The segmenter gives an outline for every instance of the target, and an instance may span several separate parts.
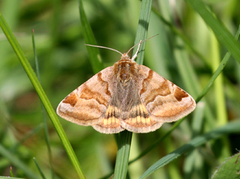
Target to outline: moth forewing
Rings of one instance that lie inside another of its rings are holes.
[[[68,95],[66,98],[61,101],[57,108],[57,114],[63,118],[74,123],[81,125],[89,126],[90,125],[94,125],[99,123],[102,115],[106,112],[107,106],[111,98],[112,92],[107,81],[111,80],[112,72],[112,67],[108,67],[95,75]]]
[[[140,85],[141,87],[139,92],[142,100],[144,104],[150,113],[152,118],[157,121],[162,122],[170,122],[178,120],[191,112],[195,109],[196,104],[193,98],[186,92],[179,87],[150,69],[148,67],[141,65],[139,72],[144,75],[143,79],[138,81],[142,81]]]

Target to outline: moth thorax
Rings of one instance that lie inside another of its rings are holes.
[[[127,84],[130,80],[131,79],[131,75],[128,70],[124,69],[123,69],[119,71],[119,79],[120,81],[124,86],[127,85]]]
[[[130,80],[132,76],[131,73],[131,63],[125,62],[123,62],[119,64],[118,67],[118,71],[117,75],[120,82],[120,84],[121,82],[123,86],[126,86]]]

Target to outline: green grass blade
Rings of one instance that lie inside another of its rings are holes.
[[[68,139],[59,121],[54,109],[52,108],[51,104],[46,95],[34,72],[31,66],[25,56],[21,48],[13,34],[2,15],[0,11],[0,25],[2,29],[13,49],[18,57],[28,76],[33,85],[41,100],[58,134],[61,140],[70,159],[77,173],[80,178],[85,178],[83,174],[80,166],[76,156]]]
[[[159,160],[146,170],[146,171],[141,177],[141,179],[145,178],[150,175],[158,169],[164,166],[170,162],[177,158],[183,154],[189,152],[198,147],[204,144],[208,141],[219,138],[223,136],[231,133],[235,133],[240,132],[240,120],[236,120],[233,122],[231,122],[220,128],[218,128],[203,135],[196,137],[186,144],[182,146],[174,151],[165,156]]]
[[[207,61],[205,57],[196,49],[194,47],[187,37],[185,36],[183,32],[171,23],[164,18],[156,9],[157,8],[152,8],[153,11],[164,24],[169,27],[170,30],[180,38],[181,38],[185,45],[197,56],[206,64],[204,65],[207,65],[206,62]]]
[[[84,11],[82,0],[79,0],[79,9],[81,25],[82,32],[85,40],[86,45],[87,44],[96,45],[96,41],[94,36],[90,25],[87,19],[86,15]],[[98,48],[94,48],[92,47],[86,46],[90,59],[92,68],[93,68],[94,73],[96,73],[103,69],[103,64],[101,59],[99,50]]]
[[[204,112],[206,105],[205,107],[205,102],[199,102],[199,103],[196,107],[195,112],[194,112],[192,121],[195,121],[193,122],[192,122],[191,126],[192,130],[192,135],[191,139],[192,138],[200,134],[201,134],[202,126],[204,119]]]
[[[49,161],[51,170],[51,173],[52,179],[54,178],[54,175],[52,161],[52,154],[49,140],[48,127],[47,122],[47,118],[46,109],[45,111],[43,103],[41,103],[41,107],[43,116],[44,130],[46,143],[47,145]],[[37,54],[35,43],[34,32],[34,30],[32,30],[32,41],[34,54],[36,70],[36,74],[39,81],[41,83],[39,68]],[[36,161],[35,162],[36,164]]]
[[[130,149],[131,143],[132,133],[128,131],[124,131],[119,134],[119,138],[118,145],[119,143],[118,149],[117,156],[114,173],[114,178],[121,179],[122,179],[126,178],[128,165]],[[138,26],[135,40],[135,44],[139,43],[140,40],[145,40],[147,36],[148,24],[149,24],[152,1],[153,0],[143,0],[141,6],[141,8],[139,18],[139,22]],[[139,55],[137,59],[137,64],[142,64],[143,62],[144,55],[144,51],[140,51],[145,49],[144,48],[145,43],[144,42],[141,46]],[[134,50],[136,51],[137,46]],[[135,53],[136,52],[132,53],[135,54]]]
[[[46,178],[40,167],[37,162],[35,158],[33,158],[34,161],[37,167],[40,174],[42,178],[42,179],[46,179]]]
[[[218,39],[222,45],[226,47],[232,54],[235,59],[240,63],[240,46],[239,44],[230,33],[227,29],[219,20],[215,18],[211,12],[207,9],[204,3],[200,0],[186,0],[193,8],[203,19],[206,23],[213,31]]]
[[[127,174],[128,164],[129,157],[131,144],[132,136],[132,132],[126,131],[124,131],[120,133],[118,139],[118,150],[117,154],[115,167],[114,172],[114,178],[119,179],[125,179]]]
[[[134,44],[136,44],[140,42],[140,40],[145,40],[147,37],[148,28],[149,24],[151,10],[152,4],[152,0],[146,1],[148,0],[143,0],[141,4],[141,8],[139,18],[138,24],[137,31]],[[136,61],[139,64],[143,64],[143,61],[145,49],[145,42],[143,42],[139,50],[139,52]],[[137,47],[135,47],[133,51],[133,54],[135,54],[137,49]]]
[[[213,83],[216,79],[218,76],[222,71],[226,65],[231,55],[231,53],[229,52],[227,52],[217,69],[214,73],[213,75],[205,87],[202,91],[200,95],[197,97],[196,102],[198,102],[202,99],[203,95],[204,97],[205,95],[211,87]],[[239,27],[237,32],[235,36],[235,40],[237,40],[239,38],[240,32],[240,27]]]
[[[176,48],[174,49],[174,53],[177,66],[182,79],[185,85],[186,89],[194,98],[199,94],[201,87],[199,83],[198,84],[198,79],[196,74],[190,62],[190,60],[184,48],[180,48],[183,47],[184,47],[184,43],[182,39],[178,37],[176,37],[176,45],[175,43]]]
[[[17,168],[22,170],[27,177],[28,175],[28,177],[33,179],[38,178],[36,173],[35,173],[29,169],[30,168],[16,156],[10,152],[9,151],[9,150],[5,148],[5,147],[0,144],[0,152],[1,156],[3,156],[8,159],[11,163],[13,165],[17,167]]]

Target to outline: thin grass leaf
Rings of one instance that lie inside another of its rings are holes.
[[[175,47],[174,52],[175,58],[179,72],[188,92],[194,97],[196,97],[200,92],[201,87],[199,83],[198,82],[196,74],[190,62],[190,60],[186,52],[183,48],[184,44],[181,38],[177,37],[176,38],[176,45],[175,43],[176,49]]]
[[[195,170],[201,170],[203,167],[204,163],[203,161],[204,159],[199,152],[200,151],[194,150],[188,155],[187,156],[184,163],[184,172],[187,177],[185,178],[193,178],[192,175]],[[191,126],[192,132],[192,137],[191,135],[192,140],[195,136],[196,137],[201,134],[203,123],[204,117],[205,103],[203,102],[199,102],[197,106],[193,115],[193,121]],[[198,166],[196,163],[196,159],[198,164]],[[202,166],[199,166],[200,165]]]
[[[174,50],[175,60],[176,60],[179,72],[188,92],[195,98],[197,97],[200,92],[201,88],[201,86],[197,77],[196,71],[193,68],[190,62],[190,60],[189,55],[188,55],[183,47],[184,47],[184,42],[181,38],[177,36],[175,40],[175,46],[176,48]],[[212,111],[211,111],[209,106],[207,102],[206,104],[205,112],[205,116],[209,126],[212,128],[214,123],[213,119],[214,119]]]
[[[11,28],[16,28],[16,27],[18,23],[19,15],[20,5],[20,1],[10,0],[3,0],[1,1],[0,2],[0,9],[2,9],[2,13],[5,14],[5,18],[8,19],[8,23]],[[1,59],[5,59],[8,55],[11,49],[10,50],[10,46],[2,45],[0,41],[1,48],[0,49]],[[2,60],[0,62],[0,66],[1,66],[7,63],[6,62]]]
[[[168,58],[169,60],[172,56],[171,43],[168,38],[169,36],[169,31],[161,21],[153,12],[150,19],[151,22],[149,28],[148,33],[152,35],[154,34],[158,34],[157,36],[147,42],[146,48],[145,51],[145,58],[148,60],[145,60],[145,64],[151,69],[159,74],[165,78],[169,80],[171,80],[172,76],[171,72],[170,72],[168,67],[169,63]],[[165,1],[163,2],[167,3],[169,2]]]
[[[166,26],[168,26],[170,30],[184,41],[184,44],[197,56],[201,59],[204,64],[208,67],[208,64],[205,62],[207,61],[205,57],[196,49],[194,47],[188,39],[182,32],[181,30],[180,30],[172,24],[165,19],[157,10],[157,9],[153,7],[152,10]]]
[[[186,87],[187,91],[195,98],[197,97],[201,90],[201,85],[198,79],[196,72],[193,68],[191,62],[190,64],[190,60],[189,56],[184,48],[184,44],[183,40],[179,37],[177,36],[175,41],[176,45],[175,43],[176,48],[174,50],[175,59],[178,67],[179,73],[183,82]],[[215,118],[213,113],[210,109],[209,105],[206,101],[205,103],[206,107],[205,108],[205,120],[208,122],[204,124],[206,124],[211,128],[216,127],[212,124],[214,124],[214,120]],[[192,132],[189,125],[185,125],[187,128],[183,129],[185,130],[188,128],[188,131],[191,133],[188,135],[192,135]],[[198,121],[194,121],[192,122],[197,122],[198,124]],[[182,122],[182,120],[178,121],[181,122]],[[201,123],[200,126],[203,126]],[[179,123],[177,122],[177,124],[181,124]]]
[[[136,44],[140,42],[140,40],[145,40],[147,37],[148,28],[149,24],[150,17],[152,4],[152,0],[143,0],[141,3],[141,7],[140,12],[138,24],[137,31],[134,44]],[[145,42],[143,42],[139,50],[138,56],[136,60],[137,63],[139,64],[143,64],[143,61],[145,49]],[[133,54],[135,54],[137,49],[137,47],[135,47],[133,51]]]
[[[22,170],[27,177],[28,175],[28,177],[33,179],[38,178],[36,173],[34,173],[31,169],[30,170],[28,166],[15,155],[10,152],[9,151],[9,150],[5,148],[5,147],[0,144],[0,152],[1,156],[3,156],[8,159],[11,163],[13,165],[17,167],[17,168]]]
[[[126,131],[126,130],[116,135],[119,135],[118,140],[118,150],[116,158],[116,162],[114,172],[114,178],[119,179],[125,179],[127,174],[128,168],[128,163],[130,151],[132,136],[132,132]]]
[[[82,0],[79,0],[79,9],[81,25],[82,31],[85,41],[86,44],[97,45],[96,41],[94,36],[90,25],[87,19],[86,15],[84,11]],[[100,53],[98,48],[93,48],[88,46],[85,48],[87,48],[90,59],[91,65],[93,69],[94,73],[98,73],[99,71],[103,69],[103,64],[101,58]]]
[[[37,167],[40,174],[42,178],[42,179],[46,179],[46,178],[40,167],[37,162],[35,156],[33,159]]]
[[[197,102],[201,100],[204,95],[205,97],[205,95],[211,87],[214,82],[218,76],[222,71],[226,65],[229,59],[230,59],[231,53],[232,52],[227,52],[217,69],[212,76],[208,83],[197,98],[196,101]],[[240,32],[240,25],[238,29],[238,30],[235,36],[235,40],[237,40],[239,38]]]
[[[215,79],[214,85],[215,105],[217,122],[219,126],[227,123],[227,113],[225,105],[225,100],[223,88],[223,75],[221,72],[216,80]],[[210,42],[211,46],[210,47],[211,51],[210,56],[211,61],[212,71],[218,68],[220,64],[220,54],[219,45],[217,40],[212,32],[210,32]]]
[[[119,179],[124,179],[126,178],[128,165],[130,149],[131,144],[132,132],[126,131],[119,133],[119,140],[117,143],[119,144],[118,149],[115,167],[114,172],[114,178]],[[135,41],[134,45],[140,42],[140,40],[145,40],[147,36],[148,27],[150,18],[150,14],[151,10],[152,0],[143,0],[141,6],[139,18],[139,22],[136,35]],[[139,55],[136,60],[138,64],[142,64],[143,63],[144,53],[145,43],[143,43],[140,48],[140,52]],[[135,52],[133,53],[134,55],[137,49],[137,47],[134,48],[134,49]]]
[[[213,31],[218,39],[222,45],[226,47],[232,54],[236,61],[237,60],[240,64],[240,46],[239,44],[230,33],[227,29],[218,19],[213,16],[211,12],[207,9],[204,3],[200,0],[186,0],[193,8],[203,19],[206,23]]]
[[[227,123],[228,121],[225,97],[224,93],[223,74],[224,73],[220,73],[217,79],[215,80],[214,85],[214,93],[215,97],[214,104],[216,112],[216,117],[217,121],[215,121],[217,126],[221,126]],[[215,36],[211,30],[210,35],[210,42],[211,46],[210,47],[211,51],[210,56],[211,61],[212,71],[218,68],[220,63],[220,53],[219,44]],[[230,154],[230,146],[226,137],[221,138],[221,142],[224,147],[220,147],[222,148],[221,155],[219,158],[220,160],[225,158],[229,156]],[[219,140],[215,142],[218,143],[220,140]]]
[[[198,150],[195,150],[189,153],[184,161],[184,165],[183,169],[185,174],[184,177],[188,179],[195,178],[193,177],[194,171],[198,169],[200,174],[199,175],[198,177],[201,179],[202,178],[206,178],[202,176],[204,174],[200,173],[201,172],[202,172],[202,168],[204,168],[204,159],[201,155]],[[196,162],[196,160],[198,164],[196,167]],[[199,166],[200,165],[202,166]]]
[[[45,111],[44,106],[42,102],[41,103],[41,107],[43,116],[44,130],[45,135],[45,139],[47,146],[48,151],[48,155],[51,171],[51,173],[52,179],[54,178],[53,166],[52,161],[52,154],[49,140],[48,127],[47,122],[47,118],[46,109]],[[32,41],[34,54],[36,69],[36,74],[39,81],[41,83],[39,68],[37,54],[35,43],[34,32],[34,30],[32,30]]]
[[[192,122],[192,127],[191,125],[192,130],[193,134],[192,132],[192,138],[200,134],[201,132],[203,122],[204,118],[204,113],[205,107],[206,107],[204,102],[199,102],[197,106],[196,107],[195,111],[193,115],[193,121],[194,121],[196,122]]]
[[[82,171],[76,156],[68,139],[62,127],[54,110],[51,105],[51,104],[46,95],[34,72],[31,66],[25,56],[21,48],[13,34],[2,15],[0,11],[0,25],[3,31],[12,47],[19,59],[29,78],[32,83],[42,102],[59,136],[71,161],[77,173],[80,178],[85,178]]]
[[[229,134],[231,133],[235,133],[240,132],[240,121],[239,119],[232,122],[231,122],[221,127],[207,133],[203,135],[196,137],[186,144],[177,149],[169,154],[163,157],[146,170],[146,172],[142,175],[140,179],[143,179],[147,177],[157,170],[158,169],[164,166],[175,159],[184,154],[191,151],[196,148],[202,145],[211,140],[213,140]]]

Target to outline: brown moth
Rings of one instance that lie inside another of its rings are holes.
[[[57,114],[63,118],[79,125],[87,126],[91,126],[96,130],[102,133],[110,134],[114,133],[118,133],[126,129],[126,130],[137,133],[146,133],[154,131],[160,128],[163,123],[176,121],[189,114],[195,109],[196,104],[193,98],[186,92],[171,82],[161,76],[147,67],[142,65],[138,65],[134,60],[136,58],[142,41],[138,44],[138,49],[134,56],[130,59],[128,55],[129,52],[133,47],[126,53],[123,54],[116,50],[109,48],[108,49],[116,51],[122,55],[120,60],[113,65],[102,70],[76,89],[60,102],[57,108]],[[106,48],[101,46],[93,46],[95,47]]]

